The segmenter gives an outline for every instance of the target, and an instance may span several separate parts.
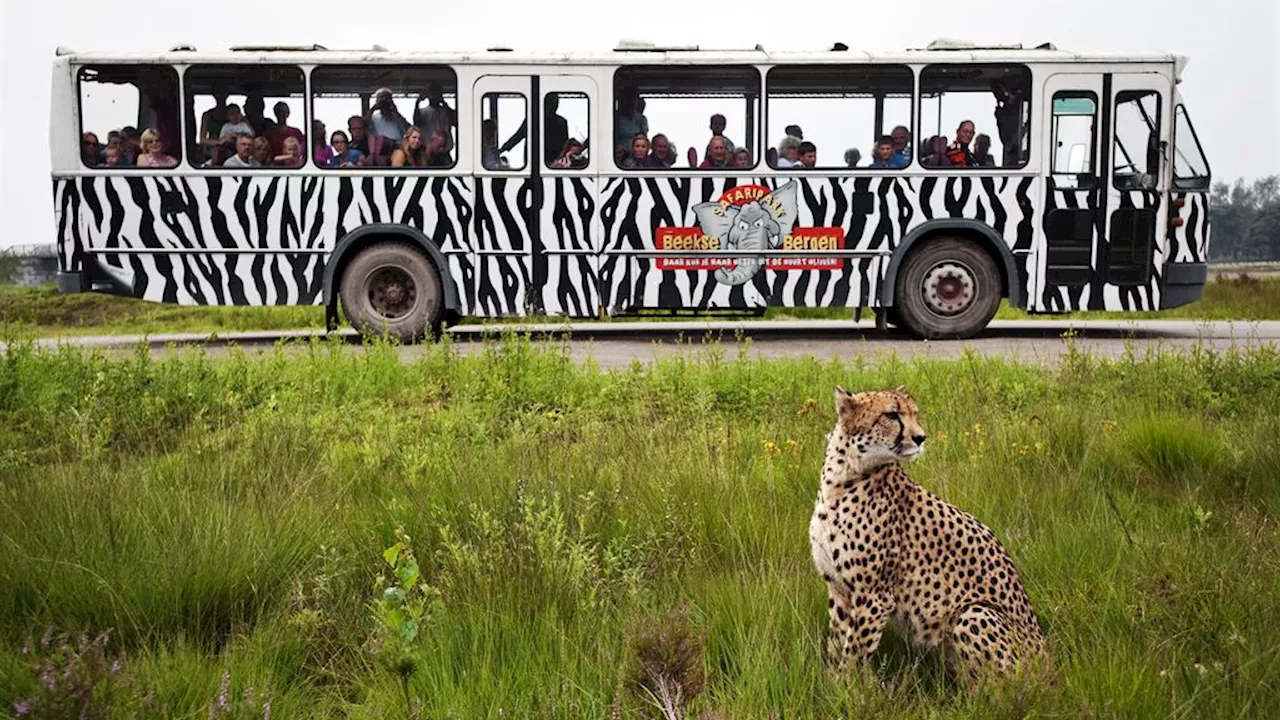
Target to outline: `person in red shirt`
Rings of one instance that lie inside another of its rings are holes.
[[[977,167],[978,163],[969,147],[974,137],[975,127],[972,121],[966,120],[961,122],[957,130],[956,140],[947,147],[946,155],[951,165],[957,167]]]
[[[273,110],[276,118],[276,123],[267,133],[267,137],[270,143],[273,156],[284,155],[284,143],[287,138],[294,137],[300,144],[304,144],[305,137],[301,130],[288,126],[287,122],[290,112],[288,105],[283,101],[275,103]]]

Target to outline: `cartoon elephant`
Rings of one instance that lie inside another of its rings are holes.
[[[702,203],[694,206],[693,210],[703,233],[722,239],[722,248],[729,250],[750,250],[757,251],[778,248],[796,220],[797,194],[795,182],[791,181],[775,190],[769,195],[742,205],[723,208],[719,202]],[[752,279],[766,263],[766,257],[738,257],[734,268],[718,268],[713,275],[718,282],[729,285],[741,285]]]

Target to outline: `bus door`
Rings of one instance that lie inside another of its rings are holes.
[[[529,76],[483,75],[473,85],[472,137],[480,138],[481,142],[468,144],[473,150],[472,162],[475,181],[474,236],[472,263],[475,270],[475,313],[484,316],[536,313],[542,281],[534,276],[533,258],[540,255],[537,176],[540,163],[536,162],[527,137],[534,82]]]
[[[598,283],[600,254],[603,248],[599,211],[598,167],[601,161],[608,158],[609,139],[601,137],[596,117],[599,96],[596,82],[586,75],[541,75],[536,80],[542,111],[539,126],[537,155],[542,193],[539,224],[540,241],[543,253],[533,258],[534,276],[545,279],[538,288],[540,307],[545,314],[583,317],[598,314],[601,304]]]
[[[1168,82],[1156,74],[1056,74],[1047,79],[1043,96],[1049,105],[1044,113],[1047,175],[1043,249],[1037,254],[1038,276],[1044,280],[1030,287],[1032,309],[1051,312],[1078,309],[1142,310],[1156,307],[1157,272],[1165,223],[1161,200],[1166,185],[1162,138],[1168,137]]]

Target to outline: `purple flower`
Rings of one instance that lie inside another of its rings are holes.
[[[14,709],[16,717],[21,717],[29,714],[31,710],[31,702],[28,700],[24,700],[14,704]]]
[[[113,674],[119,671],[122,665],[120,659],[115,659],[110,667],[110,672]]]

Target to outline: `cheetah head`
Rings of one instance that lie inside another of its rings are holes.
[[[852,394],[837,385],[835,396],[837,420],[835,431],[829,437],[829,442],[843,444],[846,453],[858,459],[864,471],[897,459],[913,459],[923,451],[926,434],[919,421],[917,404],[903,387],[885,391],[869,391]]]

